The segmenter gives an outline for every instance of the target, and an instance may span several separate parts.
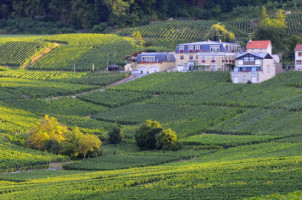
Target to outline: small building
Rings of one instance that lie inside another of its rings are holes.
[[[298,71],[302,71],[302,44],[297,44],[295,48],[295,70]]]
[[[120,67],[114,64],[108,66],[108,71],[113,72],[120,71]]]
[[[250,53],[246,52],[238,55],[235,60],[235,65],[234,70],[231,74],[231,79],[233,83],[260,83],[267,80],[273,78],[278,72],[282,71],[282,67],[281,63],[276,63],[274,60],[273,56],[268,53],[264,52],[260,53]]]
[[[236,55],[242,50],[240,45],[236,43],[230,43],[219,41],[213,41],[207,40],[209,41],[198,42],[194,43],[180,44],[177,47],[175,54],[176,65],[179,69],[182,67],[189,70],[198,67],[200,70],[211,71],[221,70],[226,71],[230,70],[234,62]]]
[[[249,53],[270,53],[268,54],[272,55],[272,44],[270,40],[254,41],[250,40],[247,45],[246,47],[246,51]]]
[[[138,54],[136,58],[135,63],[132,63],[125,66],[125,71],[130,71],[134,73],[146,74],[160,72],[165,71],[169,71],[173,68],[175,67],[175,60],[174,53],[169,53],[163,52],[165,53],[146,53]]]

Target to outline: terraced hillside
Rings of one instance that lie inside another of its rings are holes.
[[[225,72],[158,73],[149,75],[128,83],[112,87],[102,88],[115,81],[124,78],[124,74],[97,73],[93,74],[83,72],[79,73],[18,70],[0,71],[0,105],[1,149],[3,158],[0,162],[3,171],[18,169],[46,167],[50,162],[67,161],[66,157],[54,156],[22,147],[25,141],[29,128],[45,114],[52,115],[69,128],[78,126],[82,132],[98,135],[103,141],[101,157],[74,162],[64,165],[65,170],[50,171],[42,170],[9,174],[0,174],[0,199],[7,199],[139,199],[216,199],[241,199],[278,193],[285,194],[302,189],[301,120],[301,98],[302,92],[300,85],[302,74],[298,72],[286,72],[269,81],[255,85],[234,85],[229,80],[229,74]],[[169,151],[141,151],[135,146],[134,133],[147,119],[159,121],[164,128],[170,128],[176,132],[183,148],[177,152]],[[116,124],[120,125],[125,135],[124,141],[117,145],[108,144],[108,133]],[[5,161],[8,157],[12,159],[9,163]]]
[[[107,64],[116,63],[122,65],[124,64],[125,56],[130,55],[141,48],[136,45],[135,39],[107,34],[62,34],[64,35],[42,36],[13,36],[15,35],[0,36],[0,65],[18,67],[22,66],[34,70],[49,70],[72,71],[76,70],[77,71],[91,71],[94,64],[94,70],[107,70]]]

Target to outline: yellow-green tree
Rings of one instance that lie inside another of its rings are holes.
[[[281,49],[285,47],[285,43],[284,41],[286,33],[287,25],[286,19],[286,15],[284,14],[284,10],[280,9],[276,12],[274,17],[270,17],[267,12],[266,7],[262,6],[262,12],[259,23],[256,30],[255,35],[255,39],[262,40],[271,40],[273,44],[277,49]]]
[[[142,46],[146,43],[145,42],[140,32],[138,31],[136,31],[132,33],[132,37],[138,41],[140,46]]]
[[[157,136],[156,141],[156,145],[157,149],[161,149],[168,150],[173,148],[173,147],[177,142],[177,137],[176,132],[175,132],[170,129],[166,129],[168,130],[164,130]]]
[[[64,126],[59,123],[56,118],[45,115],[45,117],[39,122],[30,129],[28,139],[28,145],[33,148],[36,149],[45,151],[46,150],[52,150],[49,146],[50,142],[52,144],[56,144],[56,147],[60,148],[61,143],[65,140],[65,135],[68,131],[67,127]],[[59,149],[53,149],[54,153],[58,153]]]
[[[102,143],[100,139],[95,135],[87,134],[86,135],[82,133],[78,127],[77,127],[72,130],[73,131],[68,132],[66,141],[64,143],[64,153],[68,155],[76,158],[82,155],[85,159],[89,151],[90,152],[98,152],[99,149]]]
[[[218,23],[213,25],[212,25],[209,31],[208,38],[212,40],[216,40],[221,39],[223,41],[231,42],[235,40],[235,34],[227,30],[224,25]]]

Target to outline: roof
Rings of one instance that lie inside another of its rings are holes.
[[[302,44],[297,44],[295,50],[296,51],[302,51]]]
[[[136,62],[142,62],[142,57],[145,56],[154,56],[157,63],[158,62],[175,62],[175,58],[173,53],[161,52],[156,53],[158,52],[154,53],[146,53],[138,54],[136,60]]]
[[[271,44],[271,41],[269,40],[265,40],[261,41],[249,41],[246,48],[249,49],[264,49],[268,48],[269,44]]]
[[[235,45],[241,45],[237,43],[222,42],[214,41],[209,40],[211,41],[206,41],[191,43],[180,44],[177,46],[182,45],[196,45],[211,44],[220,44]]]
[[[268,53],[248,53],[244,52],[246,53],[241,53],[236,56],[236,60],[237,59],[247,56],[245,55],[252,55],[259,58],[264,59],[273,59],[273,57]]]

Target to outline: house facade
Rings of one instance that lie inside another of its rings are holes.
[[[175,67],[175,60],[174,53],[141,53],[143,54],[138,54],[134,63],[129,64],[125,66],[125,71],[128,72],[143,74],[146,74],[159,72],[171,70]]]
[[[231,74],[231,79],[233,83],[260,83],[269,79],[273,78],[277,73],[280,66],[275,64],[274,61],[273,57],[268,53],[247,53],[247,52],[238,55],[235,60],[235,65],[234,70]]]
[[[231,69],[231,67],[234,63],[236,55],[241,51],[241,45],[234,43],[230,43],[218,41],[212,41],[208,40],[208,41],[194,43],[182,44],[178,44],[175,54],[175,59],[177,70],[181,69],[192,70],[197,68],[200,70],[211,71],[215,71],[220,70],[227,71]]]
[[[295,70],[298,71],[302,71],[302,44],[297,44],[295,48]]]

